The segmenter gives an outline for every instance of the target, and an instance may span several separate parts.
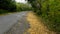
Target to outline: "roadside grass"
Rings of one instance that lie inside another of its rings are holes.
[[[42,20],[46,22],[43,22],[47,27],[49,30],[57,32],[57,34],[60,34],[60,12],[58,11],[50,11],[47,16],[47,14],[46,13],[42,12],[43,13],[39,15],[35,14],[42,19]]]
[[[21,11],[17,11],[13,12],[15,11],[10,11],[2,9],[0,9],[0,16],[11,14],[21,12],[23,12],[23,10]]]
[[[1,16],[5,15],[9,13],[8,10],[6,10],[0,9],[0,16]]]
[[[59,15],[60,12],[56,11],[58,12],[51,12],[53,13],[50,12],[47,16],[46,14],[43,16],[42,16],[45,22],[44,25],[45,23],[49,30],[52,30],[56,32],[60,32],[60,13]]]
[[[42,8],[43,11],[37,11],[35,12],[38,17],[42,18],[43,21],[46,21],[44,22],[43,22],[48,28],[49,30],[57,32],[59,34],[60,34],[60,11],[58,11],[58,7],[56,11],[56,9],[48,11],[44,11],[44,8],[43,10]]]
[[[0,14],[4,14],[9,12],[6,10],[0,9]]]
[[[29,13],[28,13],[27,17],[27,21],[29,21],[30,27],[24,34],[28,34],[26,33],[33,34],[57,34],[55,33],[57,32],[51,31],[46,27],[48,26],[44,26],[46,25],[42,22],[45,22],[41,20],[41,18],[36,16],[35,13],[31,12]]]
[[[7,10],[0,9],[0,16],[6,15],[19,12],[21,11],[14,12],[11,12]]]

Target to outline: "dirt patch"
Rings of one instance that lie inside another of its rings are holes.
[[[29,12],[27,18],[28,22],[29,20],[30,28],[23,34],[27,34],[27,32],[30,34],[57,34],[55,32],[51,31],[49,31],[45,25],[44,25],[42,21],[38,19],[38,18],[33,12]]]

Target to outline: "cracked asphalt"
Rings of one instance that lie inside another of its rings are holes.
[[[1,16],[0,17],[0,34],[23,34],[24,31],[30,27],[28,21],[26,21],[26,19],[28,11],[23,11],[25,12],[21,12],[12,14]]]

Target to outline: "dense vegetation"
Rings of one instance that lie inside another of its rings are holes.
[[[32,10],[32,8],[28,3],[26,4],[20,3],[16,3],[17,7],[17,11],[28,11]]]
[[[47,25],[47,27],[51,30],[58,32],[60,32],[60,0],[28,0],[29,4],[30,2],[33,8],[34,8],[34,12],[38,15],[44,19],[45,22],[46,20],[45,25]]]
[[[0,14],[4,13],[2,14],[9,12],[14,12],[23,11],[27,11],[32,9],[32,7],[28,4],[18,3],[14,0],[0,0]]]
[[[16,11],[16,2],[13,0],[0,0],[0,9],[11,11]]]

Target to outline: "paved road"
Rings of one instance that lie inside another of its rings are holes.
[[[21,20],[21,18],[25,19],[22,17],[26,16],[27,12],[27,11],[24,12],[16,13],[3,16],[0,16],[0,34],[2,34],[11,28],[13,24],[14,26],[15,22],[16,24],[18,20]],[[22,28],[21,29],[24,27],[22,25]],[[21,24],[23,25],[25,24]],[[23,21],[22,20],[22,22],[23,22]]]

